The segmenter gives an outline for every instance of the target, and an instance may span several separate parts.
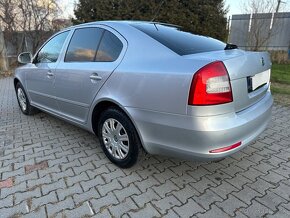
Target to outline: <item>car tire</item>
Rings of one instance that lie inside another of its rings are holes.
[[[106,110],[101,114],[99,118],[97,131],[101,146],[105,154],[111,162],[118,166],[122,168],[128,168],[134,165],[140,157],[144,156],[145,152],[142,146],[138,135],[136,130],[134,126],[126,114],[117,108],[113,107]]]
[[[21,83],[17,83],[15,88],[16,92],[16,95],[19,106],[23,114],[28,115],[32,115],[38,113],[39,111],[38,109],[30,105],[30,103],[26,93]]]

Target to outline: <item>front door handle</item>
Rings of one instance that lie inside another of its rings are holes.
[[[96,75],[95,73],[91,75],[90,78],[92,80],[97,81],[95,80],[100,80],[103,78],[97,74]]]
[[[47,77],[49,77],[49,78],[55,75],[50,71],[47,72]]]

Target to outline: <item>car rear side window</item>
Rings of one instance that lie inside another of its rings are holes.
[[[103,34],[104,30],[100,28],[83,28],[79,29],[76,29],[72,37],[68,47],[67,50],[64,61],[67,62],[90,62],[94,61],[96,54],[96,52]]]
[[[112,33],[108,31],[105,31],[103,36],[99,47],[97,53],[96,57],[96,61],[101,62],[112,62],[116,60],[119,56],[122,50],[123,46],[122,42]]]
[[[183,31],[177,27],[171,26],[167,26],[162,24],[146,23],[142,23],[138,24],[130,24],[134,27],[143,32],[179,55],[186,55],[205,52],[215,51],[220,50],[225,50],[226,44],[218,40],[208,37],[193,34],[189,32]]]

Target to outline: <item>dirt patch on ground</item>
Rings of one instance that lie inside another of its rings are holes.
[[[14,69],[12,70],[5,71],[3,72],[4,71],[0,72],[0,80],[1,78],[10,77],[14,75]]]
[[[285,84],[272,82],[271,85],[271,89],[274,99],[275,102],[281,105],[288,106],[290,106],[290,86],[289,84]]]
[[[290,106],[290,95],[284,94],[279,94],[275,93],[273,94],[274,100],[275,102],[281,105],[286,106]]]

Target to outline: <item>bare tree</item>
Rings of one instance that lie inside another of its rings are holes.
[[[13,37],[13,35],[17,30],[18,21],[17,20],[18,15],[17,14],[17,1],[13,0],[0,0],[0,20],[2,24],[3,29],[2,29],[4,33],[4,37],[5,39],[9,39],[12,45],[13,44],[15,46],[16,52],[18,49],[17,45],[18,45],[17,41],[17,37]]]
[[[10,40],[11,43],[16,46],[16,52],[19,52],[23,43],[28,39],[32,40],[32,52],[35,52],[37,48],[43,41],[47,36],[48,31],[52,30],[52,21],[58,14],[59,9],[56,0],[0,0],[0,20],[4,26],[5,38]],[[11,36],[17,32],[22,34],[22,36],[19,40],[19,37],[13,37]],[[17,42],[20,40],[21,43]]]
[[[247,0],[247,1],[243,3],[242,7],[245,13],[251,14],[264,13],[272,13],[275,11],[276,7],[277,0]]]
[[[277,3],[280,1],[274,0],[248,0],[243,6],[245,13],[251,14],[248,37],[248,46],[250,46],[252,50],[258,50],[266,46],[272,38],[274,36],[278,34],[278,28],[273,28],[276,22],[275,13],[277,9]]]
[[[58,10],[58,5],[54,0],[44,1],[40,4],[39,1],[33,0],[22,0],[19,6],[20,10],[21,10],[23,15],[26,19],[19,25],[24,32],[26,37],[33,39],[32,44],[32,51],[35,52],[38,47],[47,37],[47,32],[53,30],[52,24],[52,20],[57,16]]]

